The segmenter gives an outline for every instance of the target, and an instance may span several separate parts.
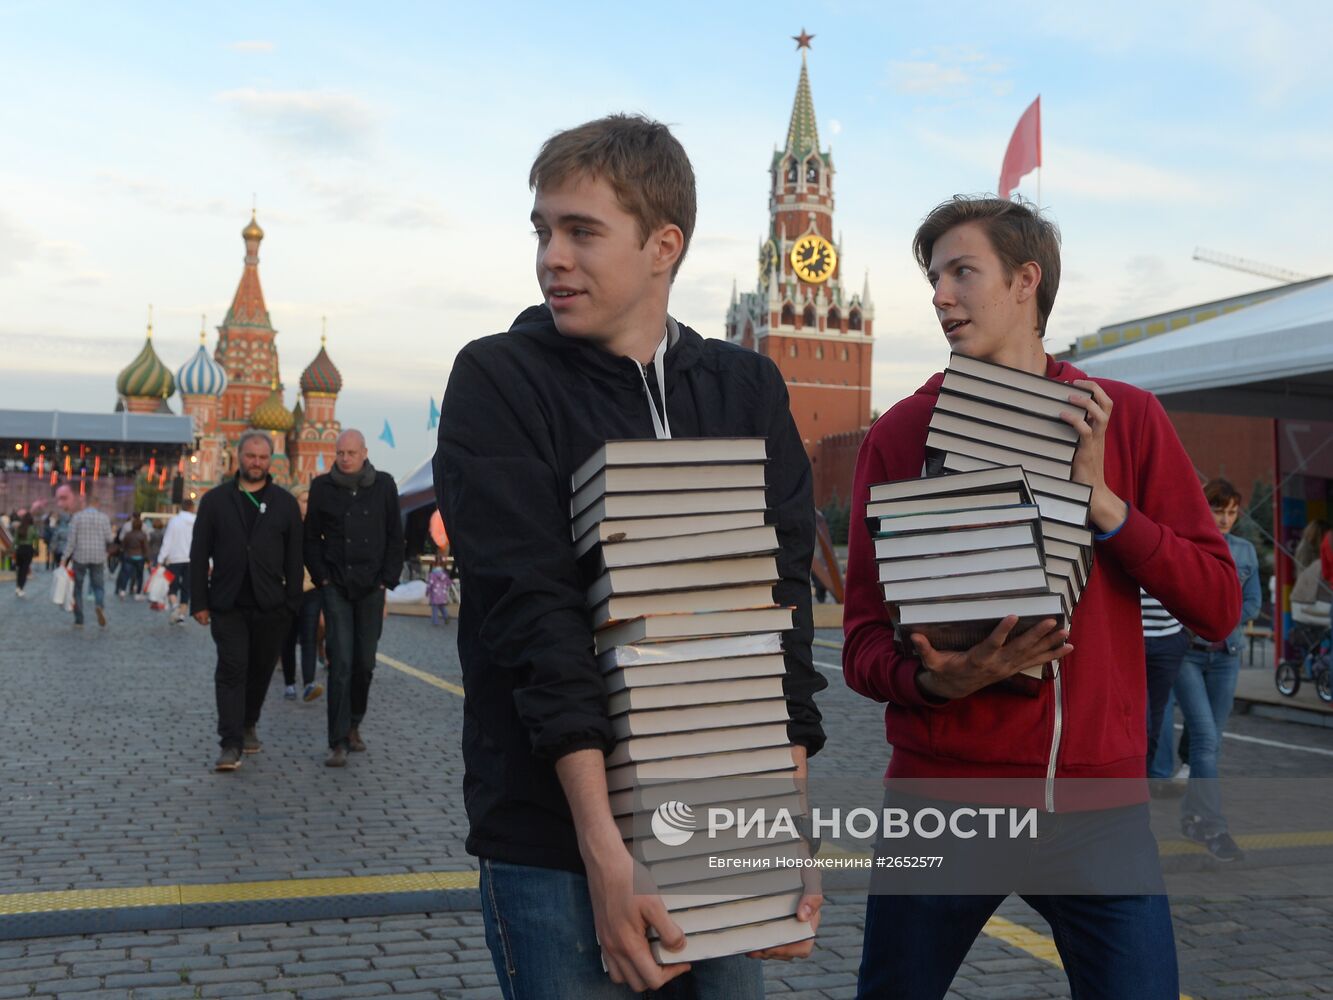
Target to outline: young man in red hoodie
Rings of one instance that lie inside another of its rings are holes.
[[[1062,861],[1081,873],[1101,871],[1092,843],[1112,844],[1161,881],[1146,805],[1124,801],[1147,799],[1135,783],[1081,781],[1077,803],[1059,779],[1144,779],[1146,702],[1138,587],[1146,589],[1189,629],[1211,641],[1227,636],[1240,612],[1232,560],[1202,497],[1191,464],[1155,396],[1126,384],[1086,378],[1082,372],[1045,354],[1043,338],[1059,282],[1059,236],[1055,226],[1024,205],[995,199],[956,197],[932,210],[916,234],[913,253],[934,289],[933,304],[951,351],[1091,389],[1090,400],[1072,394],[1065,418],[1080,434],[1072,478],[1091,486],[1090,523],[1096,539],[1094,567],[1069,629],[1048,621],[1011,638],[1016,618],[1005,618],[986,641],[965,652],[939,651],[918,635],[911,655],[895,647],[893,624],[884,604],[864,509],[870,484],[922,475],[927,428],[943,375],[938,374],[879,418],[860,448],[855,475],[846,590],[844,672],[851,689],[885,704],[890,779],[972,779],[972,788],[1003,780],[1042,807],[1037,830],[1079,822],[1091,796],[1106,790],[1108,826]],[[1177,998],[1178,979],[1168,899],[1157,894],[1024,896],[1049,921],[1076,998]],[[955,885],[950,895],[874,894],[868,900],[859,992],[864,996],[921,1000],[944,996],[975,938],[1009,890]],[[1058,670],[1035,697],[1024,697],[996,682],[1058,659]],[[1042,872],[1061,851],[1059,837],[1039,836],[1024,859],[1028,872]],[[955,865],[994,876],[997,866]]]

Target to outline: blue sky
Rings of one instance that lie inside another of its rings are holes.
[[[875,407],[885,408],[941,365],[946,351],[908,245],[919,217],[949,194],[993,190],[1010,129],[1036,93],[1043,95],[1043,203],[1064,231],[1064,274],[1048,337],[1055,348],[1105,323],[1266,286],[1273,282],[1191,261],[1196,245],[1317,275],[1333,271],[1333,125],[1327,105],[1333,20],[1325,3],[1054,4],[941,6],[872,3],[474,4],[93,4],[0,2],[0,303],[0,407],[110,410],[115,376],[141,345],[148,302],[155,304],[158,353],[174,369],[193,351],[202,312],[216,325],[238,282],[252,194],[266,233],[260,267],[290,397],[329,316],[329,351],[346,378],[338,416],[375,434],[390,419],[398,448],[372,447],[376,463],[400,475],[434,450],[425,423],[429,397],[441,395],[453,356],[466,341],[501,329],[536,296],[526,171],[548,133],[613,110],[637,110],[671,123],[694,160],[700,191],[700,225],[673,297],[673,313],[706,335],[719,336],[733,278],[752,286],[759,238],[766,230],[767,166],[773,145],[784,137],[800,63],[790,36],[805,28],[816,35],[808,62],[821,139],[833,152],[845,274],[856,288],[867,269],[876,309]]]

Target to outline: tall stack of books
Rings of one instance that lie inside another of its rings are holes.
[[[985,639],[1004,616],[1018,615],[1015,635],[1042,620],[1054,619],[1063,625],[1070,620],[1091,572],[1093,535],[1087,524],[1091,487],[1072,481],[1072,464],[1079,439],[1077,432],[1058,415],[1074,410],[1069,395],[1091,396],[1087,390],[1022,371],[954,354],[946,371],[927,434],[927,478],[872,485],[866,512],[886,601],[894,606],[901,640],[919,631],[938,649],[964,650]],[[1040,667],[1024,673],[1042,677]]]
[[[776,527],[766,523],[765,439],[610,440],[572,474],[570,515],[576,554],[592,580],[587,597],[616,745],[605,761],[612,809],[622,834],[659,888],[673,918],[688,935],[685,952],[667,952],[651,941],[655,957],[665,963],[695,961],[790,943],[810,937],[809,925],[794,918],[803,886],[799,868],[762,868],[765,859],[800,858],[807,848],[800,838],[753,840],[701,835],[696,825],[710,805],[735,805],[735,796],[749,796],[748,808],[800,810],[788,735],[781,633],[792,627],[792,609],[774,605],[772,585],[778,580]],[[753,869],[709,867],[709,856],[758,859]]]

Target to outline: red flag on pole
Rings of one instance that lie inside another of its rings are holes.
[[[1041,166],[1041,136],[1040,95],[1025,111],[1019,120],[1006,150],[1000,175],[998,190],[999,197],[1008,200],[1022,177]]]

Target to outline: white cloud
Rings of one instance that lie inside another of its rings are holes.
[[[927,52],[916,51],[910,59],[891,61],[888,66],[890,83],[898,92],[938,98],[955,98],[969,97],[981,90],[1000,97],[1008,93],[1013,84],[1004,76],[1007,67],[1004,63],[988,56],[972,46],[943,46]]]
[[[276,46],[272,41],[258,40],[242,40],[226,44],[225,47],[233,51],[251,53],[272,53]]]
[[[146,206],[173,215],[202,215],[233,219],[241,217],[248,209],[241,203],[231,203],[221,198],[199,198],[183,194],[178,190],[163,182],[150,178],[132,177],[111,171],[100,171],[95,178],[102,187],[130,198]]]
[[[217,100],[232,107],[247,127],[255,127],[280,146],[305,152],[316,150],[330,153],[355,154],[363,151],[376,125],[376,116],[366,101],[352,95],[330,91],[264,91],[253,88],[243,88],[219,93]]]
[[[843,126],[840,120],[836,119],[830,119],[828,128],[831,135],[837,135],[841,134],[843,130]]]
[[[18,266],[30,258],[38,248],[38,242],[35,236],[18,222],[0,212],[0,278],[17,270]]]
[[[1188,172],[1169,169],[1102,150],[1081,148],[1048,143],[1044,150],[1044,182],[1051,195],[1067,193],[1096,201],[1158,202],[1174,204],[1187,203],[1212,203],[1223,197],[1213,181],[1198,170]]]

